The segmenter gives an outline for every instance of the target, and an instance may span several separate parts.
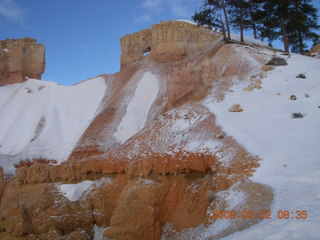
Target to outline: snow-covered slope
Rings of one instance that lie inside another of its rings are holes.
[[[290,58],[286,57],[289,66],[278,67],[268,73],[266,78],[262,79],[262,89],[250,91],[244,91],[245,85],[241,84],[235,85],[222,102],[214,102],[208,99],[204,103],[217,117],[217,121],[228,134],[232,136],[250,152],[261,157],[261,166],[250,180],[270,186],[274,189],[275,198],[271,210],[271,219],[267,219],[246,230],[233,234],[223,239],[266,239],[270,240],[291,239],[319,239],[320,233],[320,217],[319,213],[320,207],[320,60],[293,54]],[[236,103],[240,104],[244,111],[240,113],[227,110]],[[288,219],[278,219],[278,211],[287,211],[291,214]],[[214,233],[219,227],[218,221],[207,229],[207,236],[209,232]],[[298,211],[306,211],[306,219],[296,219],[300,216]],[[296,75],[305,73],[306,78],[297,78]],[[291,95],[295,95],[297,100],[291,100]],[[294,112],[298,118],[293,117]]]
[[[134,95],[127,107],[126,115],[124,117],[121,121],[117,128],[117,132],[114,134],[119,142],[123,143],[143,128],[145,124],[148,112],[156,97],[158,92],[159,86],[158,81],[156,76],[150,72],[146,72],[141,79],[137,85],[138,85]]]
[[[105,81],[103,77],[98,77],[70,87],[59,85],[55,83],[30,79],[24,83],[5,86],[0,88],[0,166],[4,166],[6,172],[13,172],[13,164],[21,159],[44,158],[52,159],[60,161],[66,160],[70,154],[74,146],[95,115],[100,102],[104,95],[106,87]]]

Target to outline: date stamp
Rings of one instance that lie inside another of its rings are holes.
[[[233,211],[213,211],[212,219],[252,219],[256,218],[265,219],[275,219],[273,218],[282,219],[295,219],[300,220],[307,219],[308,215],[307,211],[305,210],[298,210],[294,211],[284,210],[280,210],[276,212],[268,211],[237,211],[231,210]]]

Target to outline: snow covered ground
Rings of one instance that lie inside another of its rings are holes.
[[[275,197],[272,207],[272,219],[265,220],[241,232],[235,233],[223,239],[228,240],[247,239],[281,240],[286,239],[319,239],[320,233],[320,95],[320,60],[309,57],[292,54],[290,58],[278,55],[287,59],[289,65],[278,67],[268,73],[267,77],[262,80],[262,90],[245,91],[246,84],[242,83],[235,85],[222,102],[214,102],[208,99],[204,103],[217,117],[217,122],[227,134],[232,136],[250,152],[261,157],[261,165],[250,180],[273,187]],[[244,112],[229,112],[228,109],[236,103],[240,104]],[[288,210],[290,214],[289,219],[278,219],[277,212]],[[299,215],[297,211],[306,211],[307,219],[295,219]],[[305,74],[306,78],[297,78],[296,76],[301,73]],[[303,118],[293,118],[293,112]],[[291,95],[295,95],[297,100],[291,100]],[[215,223],[219,228],[219,223]],[[213,225],[210,229],[215,229]]]
[[[70,154],[74,146],[94,117],[100,102],[104,95],[106,87],[105,81],[103,77],[98,77],[73,86],[62,86],[52,82],[47,82],[31,79],[23,83],[8,85],[0,88],[0,166],[3,166],[6,173],[10,173],[14,171],[13,164],[21,159],[43,158],[54,159],[60,161],[66,160]]]
[[[93,183],[92,181],[82,181],[82,182],[75,184],[62,184],[58,186],[60,192],[67,198],[71,201],[79,201],[83,193],[89,189]]]
[[[146,72],[138,83],[135,93],[133,97],[128,105],[126,114],[125,115],[118,126],[117,131],[115,134],[116,138],[122,143],[123,143],[138,132],[144,127],[146,121],[147,115],[151,106],[156,98],[158,93],[159,87],[157,76],[150,72]]]

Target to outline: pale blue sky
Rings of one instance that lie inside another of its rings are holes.
[[[91,77],[104,73],[114,73],[120,70],[120,44],[119,39],[126,34],[139,31],[163,20],[186,19],[190,20],[195,10],[199,9],[202,0],[133,0],[127,1],[99,0],[0,0],[0,39],[29,37],[36,38],[39,43],[46,44],[46,70],[42,80],[53,81],[65,85],[71,85]],[[313,1],[319,6],[320,0]]]

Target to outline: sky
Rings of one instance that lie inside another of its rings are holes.
[[[48,81],[57,82],[63,85],[71,85],[104,73],[112,74],[120,70],[120,38],[127,34],[137,32],[161,21],[169,20],[184,19],[190,20],[195,11],[199,9],[203,0],[120,0],[116,1],[107,0],[0,0],[0,39],[29,37],[37,39],[38,43],[46,44],[46,70],[41,79]],[[315,0],[316,5],[320,6],[320,0]]]
[[[199,8],[201,1],[189,0],[131,0],[125,1],[121,0],[115,1],[107,0],[0,0],[0,39],[31,37],[37,39],[38,43],[45,44],[46,52],[46,70],[42,77],[43,80],[57,82],[63,85],[71,85],[92,77],[105,73],[114,73],[119,71],[120,65],[120,38],[127,34],[137,32],[163,20],[184,19],[190,19],[195,10]]]

